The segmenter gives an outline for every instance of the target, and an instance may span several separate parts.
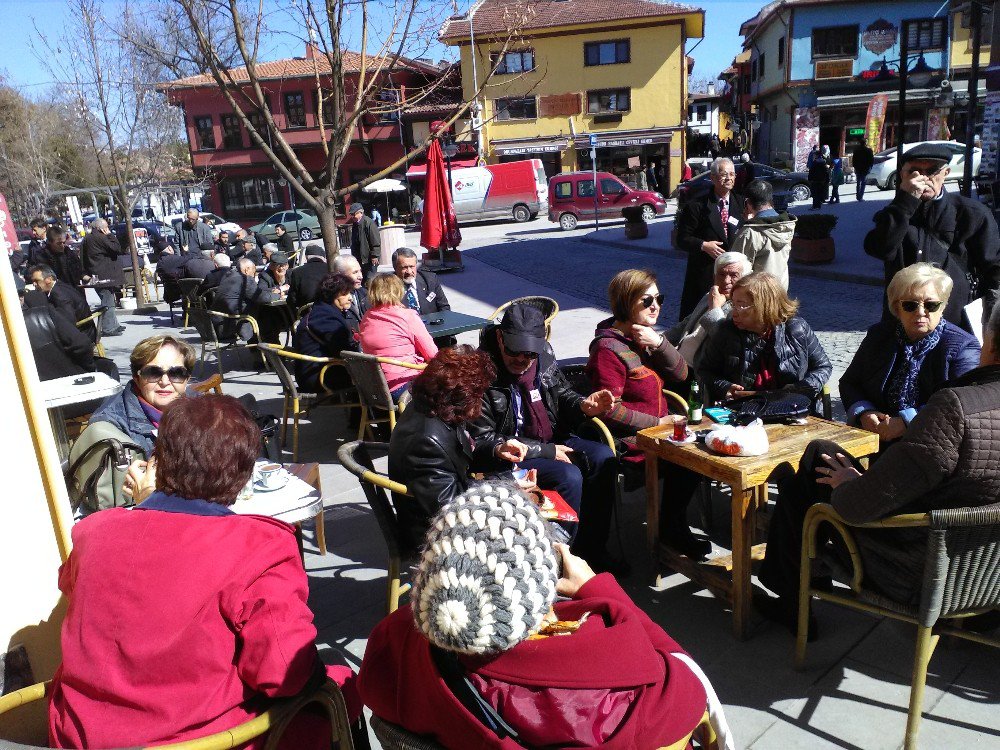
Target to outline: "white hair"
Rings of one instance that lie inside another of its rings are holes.
[[[714,262],[714,272],[717,273],[726,266],[733,264],[739,264],[742,270],[742,275],[746,275],[752,272],[752,265],[746,255],[741,252],[733,251],[728,251],[718,256]]]
[[[101,231],[108,229],[109,225],[106,219],[102,218],[96,218],[91,224],[92,228],[96,230]]]
[[[280,249],[278,247],[275,243],[265,243],[262,248],[263,252],[271,253],[276,252]]]
[[[735,170],[734,162],[729,157],[717,157],[712,163],[710,167],[710,171],[713,176],[718,175],[724,165],[727,164]]]
[[[245,271],[252,270],[256,273],[256,264],[249,258],[244,257],[240,259],[239,264],[240,272]]]
[[[357,260],[353,255],[338,255],[334,261],[334,268],[337,273],[349,274],[360,268],[360,265]]]
[[[217,268],[227,268],[231,267],[232,263],[231,259],[228,254],[221,252],[215,253],[214,261]]]

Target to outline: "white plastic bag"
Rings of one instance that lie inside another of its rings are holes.
[[[769,441],[762,421],[758,419],[746,426],[721,425],[710,431],[706,437],[705,444],[712,451],[722,455],[739,456],[756,456],[766,454],[769,448]]]

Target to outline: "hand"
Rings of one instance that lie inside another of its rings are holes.
[[[564,445],[556,444],[555,446],[556,454],[555,459],[567,463],[571,463],[570,455],[574,450]]]
[[[888,415],[877,411],[868,411],[861,414],[858,419],[858,423],[860,428],[873,433],[878,433],[881,424],[889,419]]]
[[[581,402],[580,407],[584,414],[589,417],[598,416],[604,414],[612,408],[614,404],[614,397],[610,390],[603,389],[590,395]]]
[[[835,489],[842,484],[862,476],[854,467],[848,458],[839,452],[834,459],[826,454],[821,454],[821,459],[827,463],[828,467],[817,467],[816,472],[821,476],[817,476],[817,483],[825,484]]]
[[[710,289],[708,293],[709,296],[708,309],[719,309],[726,303],[726,297],[722,294],[717,285],[713,285]]]
[[[744,387],[738,384],[731,384],[727,390],[725,395],[727,399],[731,399],[739,397],[741,393],[745,391]]]
[[[527,445],[515,439],[509,439],[496,447],[495,453],[498,458],[509,461],[513,463],[519,463],[525,459],[528,449]]]
[[[904,173],[899,184],[899,189],[909,194],[915,198],[921,198],[925,190],[930,190],[933,194],[933,188],[928,177],[921,174],[908,174]]]
[[[525,491],[529,491],[537,489],[537,469],[530,469],[524,478],[516,479],[515,482],[519,488]]]
[[[882,443],[888,443],[901,437],[905,434],[906,428],[906,422],[900,417],[889,417],[885,415],[885,419],[878,426],[874,432],[877,432]]]
[[[592,579],[596,575],[587,562],[571,553],[567,544],[555,544],[557,551],[561,558],[561,576],[557,583],[557,591],[561,596],[574,597],[582,586]]]
[[[658,348],[662,343],[664,337],[648,326],[636,324],[631,326],[631,337],[637,344],[643,347]]]
[[[147,465],[147,461],[139,459],[132,462],[127,469],[122,490],[127,497],[133,497],[134,491],[139,485],[146,471]]]
[[[701,250],[712,258],[716,258],[725,252],[722,242],[718,241],[704,241],[701,246]]]
[[[147,462],[141,461],[132,462],[127,473],[127,477],[135,477],[131,486],[130,496],[137,502],[141,502],[153,492],[156,488],[156,464],[155,459],[151,459]],[[132,469],[136,469],[135,473]]]

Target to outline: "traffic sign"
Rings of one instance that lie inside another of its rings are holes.
[[[593,133],[589,135],[589,144],[591,148],[596,148],[598,141],[597,135]]]

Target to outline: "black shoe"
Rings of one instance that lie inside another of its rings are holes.
[[[712,550],[711,541],[699,539],[693,535],[688,527],[684,525],[683,529],[672,527],[668,532],[661,532],[661,542],[675,551],[692,559],[700,560],[705,558]]]
[[[762,593],[754,596],[753,603],[764,618],[783,626],[795,637],[798,631],[798,608],[797,603],[781,597],[769,597]],[[818,623],[814,615],[810,612],[808,619],[808,625],[807,642],[814,642],[818,637]]]

